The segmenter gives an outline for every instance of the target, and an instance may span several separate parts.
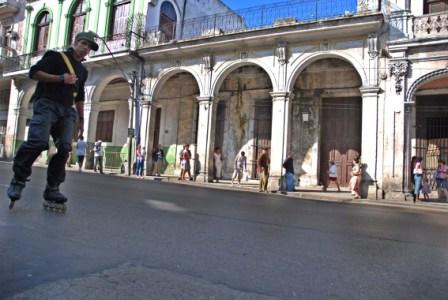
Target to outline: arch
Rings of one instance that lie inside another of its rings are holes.
[[[424,75],[420,77],[416,80],[414,82],[409,89],[407,94],[405,98],[405,103],[410,103],[408,104],[414,103],[414,97],[416,92],[420,86],[429,81],[442,77],[448,76],[448,69],[438,69],[440,70],[433,71]]]
[[[158,79],[150,91],[150,95],[152,96],[153,100],[156,99],[158,94],[166,81],[167,81],[173,76],[177,74],[185,72],[188,73],[193,76],[196,81],[197,85],[198,83],[199,90],[201,97],[203,94],[203,87],[200,75],[198,74],[193,70],[189,68],[180,67],[177,67],[173,68],[165,69],[159,74]]]
[[[91,92],[91,97],[90,99],[86,99],[86,102],[95,103],[99,103],[102,93],[109,83],[116,79],[122,79],[126,81],[128,81],[119,73],[113,73],[108,76],[104,77],[97,81],[92,84],[93,88]]]
[[[214,97],[218,95],[220,87],[224,81],[232,72],[241,67],[253,65],[260,67],[268,76],[270,79],[273,90],[277,85],[277,81],[275,76],[268,67],[264,64],[256,60],[250,59],[246,61],[235,61],[231,62],[223,67],[220,71],[216,73],[211,84],[210,91],[211,95]]]
[[[29,81],[25,81],[23,85],[20,90],[21,90],[18,96],[18,105],[16,105],[20,108],[27,108],[32,97],[35,91],[37,84],[36,82],[32,80],[27,80]]]
[[[342,53],[329,51],[331,52],[326,52],[316,53],[308,55],[304,55],[292,69],[291,75],[287,80],[286,86],[288,91],[292,91],[295,83],[297,79],[304,69],[316,61],[329,58],[333,58],[340,59],[347,62],[351,64],[357,72],[360,77],[362,82],[362,86],[368,86],[368,81],[367,76],[361,64],[354,58],[349,55]]]

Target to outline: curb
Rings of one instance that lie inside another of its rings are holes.
[[[314,190],[309,192],[304,191],[283,193],[281,192],[276,192],[266,193],[269,195],[274,195],[305,200],[331,202],[335,202],[345,204],[365,205],[395,208],[403,208],[415,210],[434,212],[448,213],[448,203],[426,202],[418,202],[414,204],[412,201],[405,201],[401,202],[389,200],[352,199],[349,194],[345,193],[338,193],[338,197],[330,193],[332,192],[321,192],[318,190]],[[198,182],[192,181],[178,181],[176,176],[165,176],[161,177],[145,176],[144,179],[117,173],[110,173],[106,175],[112,175],[116,177],[122,177],[137,180],[148,180],[164,182],[172,184],[180,184],[204,188],[226,190],[240,192],[246,192],[260,194],[257,190],[259,185],[255,183],[245,183],[240,186],[232,186],[229,184],[224,182],[220,183]],[[66,168],[66,171],[70,172],[78,172],[77,168]],[[97,174],[90,170],[83,170],[83,173],[92,174]],[[46,168],[46,165],[36,164],[34,166]],[[1,161],[8,164],[12,163],[10,162]],[[343,196],[347,194],[347,198]]]

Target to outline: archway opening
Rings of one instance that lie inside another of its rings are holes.
[[[256,162],[263,148],[270,149],[271,143],[272,113],[272,98],[270,94],[272,91],[272,84],[268,75],[261,67],[254,65],[246,65],[238,68],[228,75],[221,85],[217,96],[219,100],[216,112],[216,122],[214,143],[215,147],[220,147],[222,151],[223,163],[222,176],[230,178],[234,169],[234,158],[244,150],[247,158],[247,168],[248,173],[251,178],[257,178]]]
[[[101,140],[104,152],[104,168],[109,169],[120,169],[125,166],[128,159],[127,152],[127,143],[130,114],[129,104],[130,90],[128,82],[122,78],[117,78],[110,81],[105,87],[100,96],[98,103],[94,104],[95,107],[92,112],[90,120],[90,125],[88,129],[88,138],[87,136],[88,149],[92,148],[95,141]],[[86,164],[86,168],[93,166],[93,157],[88,157]]]
[[[424,171],[424,175],[427,179],[432,189],[436,189],[436,183],[433,177],[433,173],[437,168],[439,158],[446,162],[448,159],[448,100],[448,91],[446,87],[448,86],[448,76],[446,76],[428,81],[420,86],[416,92],[415,103],[413,107],[413,113],[411,131],[414,127],[414,131],[411,135],[414,139],[411,141],[412,149],[412,156],[421,157]]]
[[[153,151],[159,144],[164,151],[165,157],[160,172],[161,174],[171,175],[180,173],[179,154],[182,149],[184,144],[188,144],[192,159],[190,164],[191,168],[191,175],[199,171],[198,161],[196,153],[198,124],[198,105],[197,98],[200,94],[198,84],[193,75],[187,72],[180,72],[167,79],[157,91],[152,104],[149,142],[148,146]]]
[[[335,58],[326,58],[314,62],[305,68],[295,81],[293,91],[294,97],[291,102],[289,150],[294,156],[295,171],[301,181],[301,185],[308,186],[323,184],[327,181],[327,172],[332,160],[336,165],[339,182],[344,186],[348,185],[353,159],[360,154],[361,148],[362,104],[359,88],[363,85],[360,76],[351,64],[343,60]]]

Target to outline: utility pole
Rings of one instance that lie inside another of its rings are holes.
[[[140,104],[142,80],[144,76],[144,60],[136,51],[131,51],[129,55],[139,60],[138,72],[134,70],[130,74],[131,100],[131,104],[130,119],[128,131],[128,176],[131,176],[131,171],[133,166],[132,161],[133,155],[133,138],[136,137],[136,145],[141,143],[140,130],[140,125],[141,119],[140,115],[141,111]],[[135,113],[135,119],[133,118]]]

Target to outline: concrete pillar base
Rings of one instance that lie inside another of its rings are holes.
[[[203,173],[198,175],[197,175],[195,179],[196,182],[206,182],[210,183],[213,182],[213,177],[208,175],[209,174],[205,174]]]
[[[378,200],[382,198],[381,192],[378,188],[376,183],[372,183],[368,185],[367,184],[363,187],[362,192],[363,192],[363,196],[365,196],[365,198],[373,200],[378,199]]]
[[[271,192],[279,192],[280,190],[280,180],[281,176],[279,176],[273,175],[275,176],[270,176],[268,180],[268,191]]]

